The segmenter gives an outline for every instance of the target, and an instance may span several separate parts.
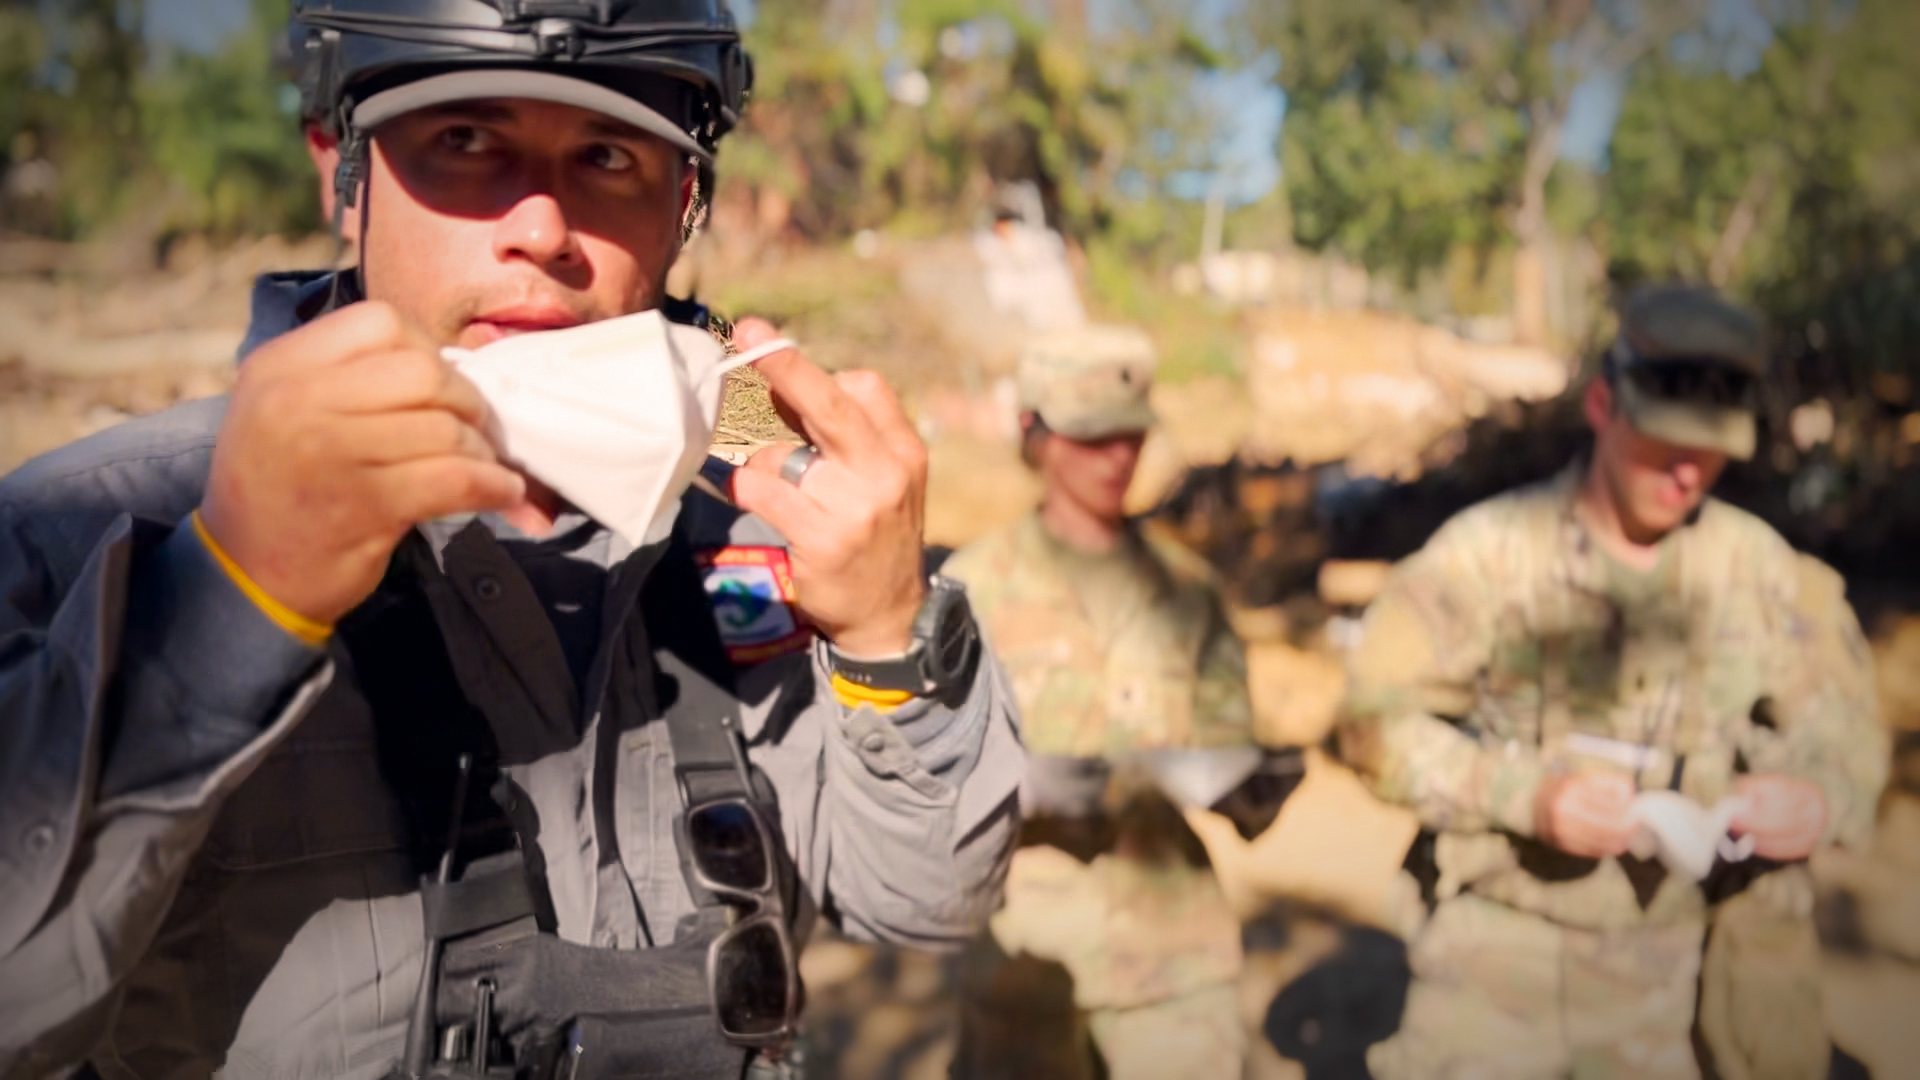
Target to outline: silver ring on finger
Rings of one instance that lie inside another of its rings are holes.
[[[779,472],[781,478],[794,486],[799,487],[805,475],[822,456],[817,447],[810,445],[802,445],[789,452],[782,462]]]

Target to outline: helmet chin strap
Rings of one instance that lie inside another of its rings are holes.
[[[355,268],[360,278],[360,292],[363,298],[366,292],[364,266],[368,220],[367,192],[370,167],[370,139],[349,123],[344,122],[339,126],[342,133],[333,184],[335,198],[332,219],[332,231],[335,241],[334,266],[339,267],[347,248],[344,231],[346,210],[357,206],[359,210],[357,251],[360,265]],[[342,287],[347,271],[336,269],[324,310],[331,311],[340,307],[343,298]]]

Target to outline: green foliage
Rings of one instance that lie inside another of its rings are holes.
[[[1221,58],[1192,33],[1180,4],[1167,0],[1135,5],[1134,32],[1091,41],[1063,36],[1028,15],[1026,5],[1009,0],[901,0],[892,8],[897,37],[886,56],[870,43],[873,35],[852,28],[823,25],[821,4],[807,0],[764,4],[749,39],[758,63],[755,97],[742,132],[726,152],[727,180],[775,189],[794,200],[793,223],[805,234],[824,239],[910,217],[918,230],[971,225],[998,180],[1033,180],[1039,185],[1050,212],[1068,234],[1084,239],[1099,235],[1139,250],[1159,249],[1167,239],[1160,209],[1166,177],[1199,161],[1210,126],[1188,106],[1187,85]],[[888,79],[924,80],[924,105],[890,92]]]
[[[0,152],[24,157],[45,154],[60,176],[60,204],[52,221],[10,223],[75,238],[125,226],[148,232],[205,232],[220,235],[307,231],[317,226],[315,193],[296,120],[280,109],[285,78],[272,63],[272,40],[284,26],[286,6],[281,0],[254,0],[254,20],[215,56],[152,55],[139,33],[140,4],[123,0],[84,0],[59,6],[11,0],[0,5],[0,77],[20,92],[0,95]]]
[[[1612,168],[1605,204],[1608,245],[1616,276],[1629,280],[1652,277],[1706,280],[1714,252],[1734,208],[1750,184],[1760,195],[1785,163],[1783,146],[1773,135],[1782,119],[1770,94],[1760,93],[1765,77],[1734,78],[1719,70],[1691,71],[1664,59],[1648,65],[1627,96],[1611,147]],[[1768,204],[1755,212],[1775,217],[1785,206],[1768,198]]]
[[[1737,78],[1715,68],[1664,58],[1634,81],[1616,131],[1603,231],[1614,277],[1623,284],[1645,279],[1713,279],[1753,300],[1772,316],[1788,352],[1835,360],[1856,372],[1920,368],[1920,99],[1920,86],[1912,77],[1911,42],[1920,39],[1920,10],[1904,0],[1859,0],[1848,17],[1814,16],[1779,28],[1757,71]]]
[[[1274,44],[1282,56],[1280,82],[1289,99],[1283,133],[1283,160],[1296,240],[1310,249],[1336,248],[1374,268],[1397,271],[1406,279],[1445,262],[1455,245],[1485,246],[1497,240],[1524,146],[1525,130],[1514,102],[1516,72],[1529,53],[1520,43],[1467,16],[1478,6],[1470,1],[1410,4],[1387,0],[1299,0],[1280,9],[1253,8],[1257,37]]]
[[[1580,236],[1588,233],[1600,220],[1609,188],[1606,176],[1583,165],[1568,161],[1560,161],[1550,175],[1547,188],[1547,216],[1556,233],[1562,236]]]
[[[229,236],[266,231],[309,231],[320,226],[315,185],[298,130],[297,117],[283,106],[289,102],[272,54],[273,39],[281,32],[286,4],[281,0],[254,0],[254,17],[248,28],[214,57],[181,56],[143,80],[138,89],[140,115],[150,164],[169,182],[174,198],[166,229],[179,232],[203,232]]]
[[[1478,267],[1492,267],[1503,249],[1523,256],[1507,262],[1516,335],[1531,343],[1544,344],[1550,333],[1545,263],[1553,233],[1583,232],[1600,213],[1594,180],[1557,162],[1576,86],[1589,77],[1628,70],[1663,37],[1704,17],[1708,0],[1294,0],[1284,5],[1248,5],[1250,36],[1279,50],[1289,106],[1282,139],[1295,238],[1307,248],[1338,250],[1377,272],[1393,272],[1408,289],[1426,289],[1438,273],[1457,282],[1462,248]],[[1562,325],[1559,333],[1577,336],[1580,328]]]
[[[121,213],[141,162],[138,113],[133,88],[146,54],[138,32],[140,6],[108,0],[78,0],[61,6],[22,4],[13,9],[40,19],[40,27],[21,55],[31,63],[21,82],[18,122],[60,170],[62,199],[56,227],[75,232]]]
[[[0,156],[0,160],[11,161],[15,153],[38,149],[38,135],[33,130],[43,95],[33,83],[45,62],[49,48],[44,21],[38,17],[33,4],[24,0],[0,1],[0,86],[6,89],[0,93]],[[17,138],[26,133],[33,133],[35,146],[14,150]]]

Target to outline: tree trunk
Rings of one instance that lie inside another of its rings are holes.
[[[1512,321],[1516,343],[1544,347],[1550,335],[1548,315],[1547,276],[1549,229],[1546,212],[1546,183],[1559,154],[1566,109],[1565,101],[1537,102],[1529,106],[1530,125],[1518,203],[1512,216],[1515,241]]]
[[[1773,185],[1771,172],[1763,168],[1750,178],[1731,212],[1711,258],[1708,273],[1709,282],[1717,288],[1723,288],[1731,281],[1738,269],[1741,256],[1757,225],[1760,213],[1771,195]]]

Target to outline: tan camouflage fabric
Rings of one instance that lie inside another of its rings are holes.
[[[1242,1074],[1247,1050],[1247,1030],[1240,1017],[1237,986],[1221,985],[1135,1009],[1098,1011],[1090,1015],[1091,1030],[1109,1080],[1196,1080],[1201,1077],[1239,1078]]]
[[[1723,902],[1714,912],[1700,983],[1699,1024],[1720,1080],[1823,1080],[1828,1074],[1830,1054],[1821,979],[1820,942],[1811,916],[1815,900],[1814,883],[1805,866],[1795,865],[1769,873],[1746,890]]]
[[[1829,807],[1828,843],[1865,844],[1887,768],[1887,745],[1877,723],[1868,651],[1836,573],[1794,551],[1760,520],[1715,500],[1665,541],[1653,571],[1631,571],[1604,554],[1573,512],[1578,464],[1553,481],[1498,497],[1459,514],[1399,568],[1369,611],[1339,729],[1341,753],[1383,798],[1409,806],[1436,836],[1440,904],[1412,947],[1415,979],[1401,1033],[1369,1056],[1379,1077],[1695,1076],[1689,1035],[1709,913],[1703,892],[1692,882],[1641,865],[1644,904],[1622,860],[1577,860],[1531,840],[1533,792],[1548,769],[1605,770],[1630,774],[1643,789],[1668,788],[1681,758],[1680,790],[1706,805],[1731,792],[1738,757],[1753,771],[1796,775],[1821,787]],[[1751,993],[1713,1003],[1747,1047],[1789,1034],[1754,1032],[1754,1020],[1787,1009],[1811,975],[1791,951],[1811,928],[1727,938],[1720,987],[1756,976]],[[1783,958],[1803,971],[1783,981],[1776,965]]]
[[[1096,1058],[1087,1014],[1075,1004],[1073,979],[1060,962],[1022,951],[1009,954],[990,933],[973,940],[963,955],[958,986],[959,1034],[948,1072],[954,1080],[996,1080],[1003,1077],[1046,1077],[1055,1080],[1095,1080]]]
[[[1626,772],[1648,789],[1670,786],[1677,754],[1685,754],[1680,790],[1708,806],[1730,792],[1737,754],[1755,771],[1797,775],[1821,787],[1829,809],[1828,841],[1864,846],[1888,767],[1888,746],[1875,718],[1869,653],[1836,573],[1794,550],[1760,520],[1710,499],[1692,524],[1667,537],[1656,569],[1637,574],[1607,557],[1575,517],[1572,500],[1577,468],[1555,480],[1489,500],[1458,515],[1399,567],[1367,616],[1363,638],[1350,659],[1351,684],[1338,731],[1342,754],[1384,799],[1410,806],[1437,836],[1442,896],[1466,890],[1568,926],[1601,929],[1703,920],[1706,902],[1694,884],[1669,875],[1643,908],[1619,860],[1603,860],[1589,872],[1531,840],[1533,792],[1549,767]]]
[[[1072,1046],[1086,1030],[1112,1078],[1239,1076],[1247,1039],[1234,1002],[1242,961],[1239,922],[1210,868],[1190,862],[1167,837],[1129,834],[1144,821],[1182,820],[1170,812],[1139,818],[1122,812],[1116,847],[1086,863],[1047,845],[1016,851],[986,953],[1011,959],[980,965],[962,1015],[982,1018],[964,1031],[956,1078],[1043,1074],[1010,1069],[1029,1050],[991,1043],[1003,1028],[1031,1045]],[[1070,549],[1048,536],[1036,513],[954,554],[942,572],[966,583],[977,619],[1012,682],[1028,750],[1035,755],[1117,758],[1146,747],[1247,746],[1252,740],[1244,652],[1224,617],[1205,561],[1160,536],[1130,528],[1112,553],[1093,557]],[[1075,1013],[1035,1012],[1024,1029],[993,1021],[1023,996],[1012,986],[1022,966],[1035,959],[1060,965],[1070,977]]]
[[[1358,923],[1375,926],[1405,937],[1427,916],[1417,882],[1401,867],[1420,826],[1409,810],[1379,801],[1348,768],[1315,747],[1305,751],[1305,776],[1286,797],[1274,822],[1254,839],[1243,839],[1232,823],[1220,815],[1194,810],[1185,812],[1189,827],[1204,843],[1212,866],[1230,902],[1243,917],[1252,918],[1270,908],[1277,897],[1304,902]]]
[[[1572,930],[1494,901],[1466,894],[1440,904],[1408,954],[1414,975],[1399,1033],[1369,1050],[1367,1063],[1376,1080],[1625,1080],[1644,1077],[1660,1080],[1692,1080],[1699,1075],[1690,1039],[1695,984],[1700,968],[1702,929],[1698,922],[1601,930]]]
[[[1252,742],[1244,649],[1229,627],[1203,560],[1156,534],[1130,528],[1115,551],[1100,556],[1077,552],[1050,537],[1035,512],[955,553],[942,572],[965,583],[984,636],[1010,676],[1022,716],[1023,739],[1030,754],[1113,758],[1145,748],[1237,746]]]
[[[1059,964],[1070,978],[1074,1015],[1029,1013],[1010,1047],[986,1047],[993,1031],[973,1026],[963,1039],[976,1070],[955,1076],[1016,1075],[994,1069],[1020,1059],[1022,1045],[1071,1046],[1078,1031],[1088,1032],[1110,1078],[1238,1077],[1246,1049],[1246,1033],[1238,1012],[1237,983],[1242,965],[1239,923],[1209,869],[1177,859],[1145,860],[1109,852],[1086,864],[1050,846],[1032,846],[1017,851],[1007,881],[1005,906],[990,921],[994,953],[1014,958],[994,973],[1002,1002],[1010,997],[1008,984],[1021,963],[1037,960]],[[975,1011],[1005,1014],[1009,1009],[979,1006],[993,991],[967,995]]]
[[[1036,337],[1026,345],[1018,363],[1016,379],[1020,409],[1037,413],[1053,431],[1074,440],[1094,440],[1116,435],[1144,432],[1154,425],[1155,417],[1148,399],[1157,359],[1151,341],[1137,328],[1115,325],[1091,324],[1060,329]]]
[[[1147,861],[1114,854],[1101,855],[1086,864],[1050,846],[1032,846],[1017,851],[1008,879],[1006,905],[991,918],[990,932],[1009,956],[1024,952],[1061,963],[1073,978],[1074,1001],[1084,1010],[1133,1010],[1234,981],[1242,964],[1238,922],[1209,870],[1175,859]]]

